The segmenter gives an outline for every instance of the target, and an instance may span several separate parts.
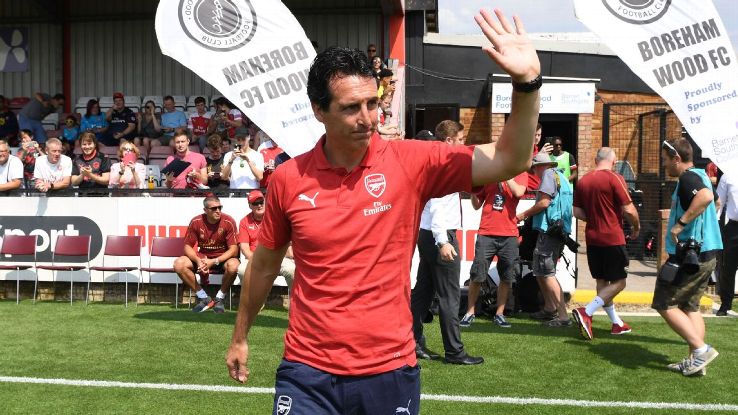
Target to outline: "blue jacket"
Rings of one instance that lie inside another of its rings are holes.
[[[573,207],[573,189],[568,180],[562,172],[557,169],[555,171],[557,182],[557,191],[553,198],[548,208],[537,214],[533,218],[533,229],[542,232],[546,232],[550,224],[557,220],[562,219],[565,233],[569,234],[571,230]]]
[[[723,249],[722,241],[719,226],[714,200],[714,198],[701,214],[687,225],[680,233],[677,238],[681,241],[685,241],[693,237],[698,242],[702,243],[701,251],[704,252]],[[678,183],[672,195],[672,205],[667,226],[669,231],[677,221],[685,212],[678,200],[678,196],[679,184]],[[706,173],[703,169],[692,168],[690,170],[698,175],[708,189],[712,189],[711,183]],[[671,237],[667,235],[665,243],[666,252],[672,255],[676,255],[676,244],[672,241]]]

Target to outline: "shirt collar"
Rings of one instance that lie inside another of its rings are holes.
[[[371,137],[369,145],[365,154],[358,166],[368,168],[373,166],[377,159],[377,155],[385,149],[388,142],[380,138],[378,133],[375,132]],[[329,164],[324,151],[324,147],[326,139],[325,133],[318,141],[313,150],[318,170],[328,170],[335,168]]]

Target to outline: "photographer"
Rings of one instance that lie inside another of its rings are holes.
[[[545,325],[551,327],[570,327],[572,323],[568,316],[561,287],[556,277],[556,266],[565,245],[576,251],[576,242],[570,239],[568,235],[571,231],[573,196],[573,191],[571,185],[562,172],[557,169],[557,162],[550,159],[547,153],[540,152],[533,158],[532,169],[540,180],[540,185],[536,191],[537,195],[536,203],[525,211],[516,215],[519,222],[532,217],[533,229],[539,232],[533,256],[533,272],[544,296],[544,309],[532,314],[533,318],[545,321]]]
[[[705,374],[705,368],[719,353],[704,341],[705,329],[703,318],[699,310],[699,302],[707,287],[710,276],[716,266],[716,254],[722,247],[712,187],[709,178],[703,169],[694,168],[692,158],[693,148],[685,138],[662,142],[662,162],[668,175],[680,178],[672,196],[672,204],[667,226],[668,231],[665,240],[665,247],[670,259],[662,267],[655,286],[652,306],[666,321],[672,329],[688,343],[690,355],[682,361],[668,365],[669,370],[680,372],[685,376]]]

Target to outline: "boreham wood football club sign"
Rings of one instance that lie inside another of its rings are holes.
[[[306,91],[307,77],[315,52],[302,27],[280,0],[160,0],[155,23],[157,36],[162,52],[191,70],[211,85],[221,94],[237,106],[245,115],[262,129],[292,157],[312,149],[324,131],[324,126],[315,119]]]
[[[574,0],[576,16],[628,65],[630,69],[669,104],[693,139],[701,148],[703,156],[709,158],[724,171],[738,171],[738,107],[738,67],[734,50],[727,31],[711,0]]]

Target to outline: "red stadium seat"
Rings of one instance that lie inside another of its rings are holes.
[[[104,293],[105,275],[106,271],[123,273],[136,270],[140,271],[137,286],[136,304],[138,304],[138,300],[140,285],[142,279],[140,250],[141,248],[141,236],[120,236],[108,235],[106,239],[102,266],[94,266],[89,269],[92,271],[103,271],[103,291]],[[105,261],[107,256],[124,257],[134,257],[138,258],[138,266],[105,266]],[[128,300],[128,278],[126,275],[125,284],[125,305],[127,308]]]
[[[30,100],[30,98],[28,97],[15,97],[10,100],[8,105],[9,109],[13,110],[14,111],[18,111],[24,107]]]
[[[36,259],[37,235],[14,235],[8,234],[3,237],[0,248],[0,257],[4,258],[6,255],[26,257],[29,261],[21,261],[27,263],[21,264],[16,262],[10,263],[0,263],[0,270],[17,271],[16,280],[16,304],[19,304],[20,278],[20,271],[34,268],[35,279],[33,300],[35,305],[36,294],[38,283],[38,273],[36,269]],[[33,257],[32,266],[30,262],[31,255]]]
[[[70,275],[70,305],[73,305],[73,271],[89,270],[90,266],[90,249],[91,235],[70,236],[64,235],[59,235],[52,253],[52,265],[38,265],[37,269],[51,270],[53,273],[53,282],[55,283],[57,271],[69,271]],[[87,265],[79,265],[79,263],[67,264],[57,264],[58,257],[85,257]],[[89,299],[90,277],[88,271],[86,301],[87,305]]]
[[[149,273],[149,283],[151,283],[151,273],[175,273],[173,266],[165,267],[152,267],[151,265],[153,257],[166,258],[177,258],[184,255],[184,238],[178,237],[154,237],[151,242],[151,250],[149,258],[149,267],[142,267],[141,269]],[[175,285],[175,308],[178,308],[178,301],[179,293],[178,289],[179,281],[179,277],[176,278]]]

